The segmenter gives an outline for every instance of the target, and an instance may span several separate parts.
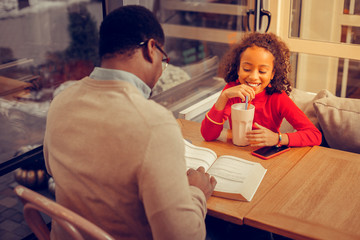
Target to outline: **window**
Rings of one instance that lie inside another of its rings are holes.
[[[13,157],[20,148],[35,146],[42,143],[47,110],[54,93],[63,84],[67,84],[69,80],[77,80],[89,74],[98,62],[97,50],[98,46],[98,30],[102,17],[102,1],[75,1],[71,0],[51,1],[7,0],[0,2],[0,131],[0,163]]]

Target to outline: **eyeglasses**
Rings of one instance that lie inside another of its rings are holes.
[[[163,54],[162,65],[162,70],[164,71],[168,65],[170,61],[170,59],[166,53],[159,45],[155,43],[156,48]],[[149,40],[139,43],[139,46],[143,46],[146,45]]]
[[[168,65],[170,61],[170,59],[166,53],[161,47],[156,44],[155,45],[159,51],[163,54],[162,65],[162,70],[164,71]]]

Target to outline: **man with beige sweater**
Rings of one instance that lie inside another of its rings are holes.
[[[186,170],[184,155],[184,143],[180,129],[171,112],[148,98],[169,59],[163,49],[164,35],[161,26],[150,11],[140,6],[126,6],[115,10],[106,17],[100,27],[99,54],[101,58],[101,67],[95,68],[91,74],[67,88],[54,98],[49,109],[44,142],[44,153],[47,169],[56,182],[56,201],[96,224],[117,239],[204,239],[206,234],[204,219],[206,215],[206,201],[210,196],[216,184],[216,180],[205,173],[203,168]],[[51,233],[53,239],[67,239],[66,233],[54,222]]]

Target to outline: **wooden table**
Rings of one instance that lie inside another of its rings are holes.
[[[291,171],[278,182],[275,187],[271,189],[245,217],[244,222],[245,224],[283,235],[291,238],[300,239],[360,239],[360,154],[358,154],[321,147],[316,146],[311,149],[294,167]]]
[[[182,133],[184,138],[191,141],[195,145],[209,148],[215,151],[218,156],[226,154],[243,158],[252,161],[261,163],[268,170],[255,195],[251,202],[246,202],[238,201],[215,197],[211,197],[207,202],[209,215],[237,224],[243,224],[243,219],[266,195],[276,184],[280,179],[286,175],[311,148],[310,147],[294,148],[287,152],[268,160],[263,160],[252,155],[251,156],[251,151],[257,149],[253,147],[239,147],[232,144],[232,137],[231,130],[225,129],[222,132],[220,136],[216,141],[206,142],[202,137],[200,131],[200,123],[190,121],[182,119],[177,119],[182,131]]]

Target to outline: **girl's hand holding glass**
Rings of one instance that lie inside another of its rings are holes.
[[[236,97],[242,98],[241,99],[244,103],[245,101],[245,97],[248,96],[250,101],[255,98],[255,92],[253,88],[249,86],[244,84],[242,84],[226,89],[223,93],[227,98],[228,99]]]

